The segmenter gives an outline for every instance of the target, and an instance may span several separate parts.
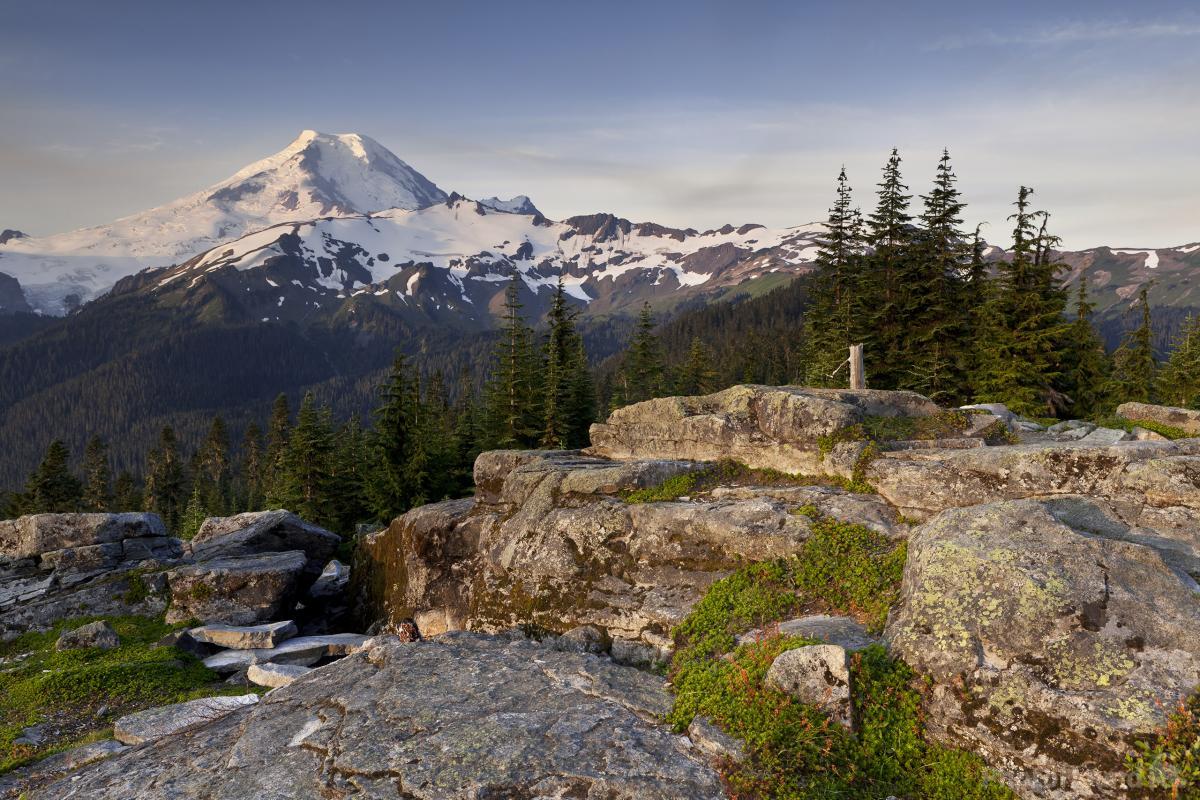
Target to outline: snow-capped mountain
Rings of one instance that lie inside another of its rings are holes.
[[[815,254],[819,224],[779,230],[752,224],[702,232],[635,223],[606,214],[577,217],[556,223],[539,215],[501,211],[453,194],[445,202],[415,210],[395,209],[381,213],[280,224],[216,247],[178,267],[143,276],[137,289],[160,296],[203,291],[203,283],[220,282],[229,301],[245,308],[244,316],[267,321],[309,318],[333,305],[364,296],[398,313],[441,319],[453,313],[478,326],[487,325],[491,307],[514,273],[520,277],[535,313],[561,277],[569,295],[594,312],[617,310],[653,297],[669,296],[674,302],[777,272],[793,273],[806,270]]]
[[[540,215],[541,213],[527,195],[518,195],[508,200],[502,200],[494,196],[477,201],[484,207],[499,211],[521,214]]]
[[[10,237],[0,241],[0,272],[18,279],[31,306],[45,313],[59,314],[108,290],[118,280],[146,268],[179,263],[220,243],[281,222],[367,213],[387,209],[416,209],[445,200],[446,193],[374,140],[358,134],[329,135],[306,130],[282,151],[247,166],[225,181],[157,208],[119,219],[112,223],[46,237]]]

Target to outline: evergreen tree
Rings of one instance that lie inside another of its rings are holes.
[[[903,378],[904,353],[908,335],[905,302],[907,294],[904,281],[906,262],[917,257],[910,247],[912,240],[912,218],[908,211],[911,197],[900,173],[901,159],[894,148],[883,170],[882,180],[879,184],[876,210],[869,216],[867,242],[871,249],[860,274],[858,294],[868,322],[865,352],[868,374],[873,385],[887,387],[901,385]]]
[[[200,481],[195,481],[191,495],[179,521],[178,538],[189,540],[193,538],[209,515],[204,503],[202,487]]]
[[[1200,409],[1200,317],[1191,315],[1184,323],[1175,340],[1168,360],[1161,370],[1158,381],[1158,395],[1161,401],[1172,406],[1194,409]]]
[[[1088,300],[1086,276],[1081,276],[1078,286],[1074,321],[1069,325],[1066,335],[1065,355],[1064,390],[1072,399],[1071,416],[1078,418],[1091,418],[1101,413],[1105,404],[1105,394],[1109,373],[1109,359],[1102,342],[1092,322],[1094,304]]]
[[[852,193],[844,166],[838,176],[835,203],[830,209],[827,230],[815,259],[816,270],[809,304],[805,316],[803,347],[805,367],[804,383],[814,386],[846,385],[846,375],[844,369],[839,378],[832,375],[847,358],[849,344],[859,343],[862,330],[861,274],[864,245],[860,211],[852,205]]]
[[[454,420],[453,433],[453,444],[455,456],[454,481],[456,486],[467,487],[473,485],[473,464],[482,449],[481,443],[484,437],[484,422],[475,389],[467,373],[463,373],[458,398],[452,412]]]
[[[115,511],[120,512],[135,511],[143,508],[143,495],[141,490],[132,474],[127,471],[123,471],[117,476],[114,486],[114,496],[113,507]]]
[[[297,415],[297,423],[289,434],[282,483],[274,499],[277,504],[294,512],[303,518],[324,526],[332,525],[332,510],[329,505],[332,471],[333,436],[331,414],[328,408],[318,408],[312,393],[308,392],[304,397]]]
[[[30,477],[21,504],[21,513],[32,514],[78,511],[83,501],[83,486],[69,469],[69,450],[61,440],[53,440],[43,460]]]
[[[687,395],[708,394],[716,391],[716,373],[712,366],[711,354],[699,337],[693,337],[689,350],[687,359],[680,372],[679,383],[677,390],[680,394]]]
[[[239,505],[242,511],[252,511],[263,510],[265,503],[264,469],[265,455],[263,450],[262,431],[258,424],[252,422],[246,428],[241,449],[241,459],[239,472],[241,485],[241,490],[238,494],[240,500]]]
[[[1141,308],[1141,324],[1127,335],[1113,355],[1113,369],[1109,392],[1113,405],[1128,402],[1151,402],[1154,396],[1156,371],[1156,362],[1153,350],[1153,338],[1147,285],[1140,289],[1138,302]]]
[[[408,481],[408,467],[416,442],[417,430],[417,410],[414,402],[415,380],[410,374],[403,354],[397,351],[388,379],[380,390],[381,404],[374,410],[374,429],[370,445],[374,452],[372,469],[366,489],[370,505],[375,517],[383,521],[389,521],[411,507],[413,493]]]
[[[168,425],[161,430],[158,446],[148,454],[144,498],[144,510],[160,514],[170,531],[177,531],[186,502],[185,474],[174,430]]]
[[[220,416],[216,416],[213,420],[208,434],[197,453],[197,468],[195,474],[195,483],[201,487],[203,505],[206,510],[215,515],[227,515],[231,509],[231,476],[228,434],[224,421]]]
[[[581,338],[576,329],[575,322],[577,314],[567,303],[563,281],[560,277],[548,316],[548,328],[543,349],[542,415],[544,422],[539,446],[550,448],[570,448],[582,446],[586,440],[586,430],[594,416],[594,393]]]
[[[267,445],[262,480],[262,490],[265,497],[270,498],[278,495],[280,484],[284,477],[285,461],[291,424],[289,403],[286,394],[281,393],[275,398],[267,430]]]
[[[356,414],[340,427],[337,433],[331,461],[330,492],[329,499],[334,530],[344,535],[353,535],[357,524],[372,519],[367,493],[368,474],[367,469],[370,459],[366,434]]]
[[[538,366],[532,340],[533,333],[523,320],[519,295],[520,276],[515,271],[512,280],[506,290],[499,340],[493,356],[492,376],[486,391],[488,419],[487,430],[489,447],[498,448],[516,448],[533,446],[538,440],[542,425],[537,376]]]
[[[1014,223],[1011,259],[998,265],[998,276],[989,294],[981,336],[976,339],[978,366],[972,381],[977,399],[982,402],[1003,402],[1019,413],[1039,415],[1056,412],[1054,384],[1059,380],[1059,349],[1064,333],[1063,313],[1067,297],[1056,279],[1062,266],[1053,260],[1051,247],[1056,240],[1046,233],[1047,213],[1030,209],[1031,188],[1021,186],[1015,204],[1018,210],[1010,218]]]
[[[111,486],[111,473],[107,444],[98,436],[93,436],[89,441],[85,450],[83,508],[88,511],[99,512],[109,511],[112,507],[113,501]]]
[[[624,404],[630,404],[647,400],[660,395],[664,387],[664,369],[660,345],[654,332],[655,324],[650,302],[645,302],[640,312],[631,342],[624,356],[622,375]]]

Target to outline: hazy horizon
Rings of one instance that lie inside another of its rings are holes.
[[[779,3],[617,3],[595,10],[539,2],[503,8],[471,3],[396,6],[357,12],[298,2],[283,10],[218,2],[200,7],[127,3],[9,8],[0,38],[0,185],[0,226],[42,235],[108,222],[209,186],[288,144],[303,128],[370,135],[443,188],[475,197],[526,194],[553,219],[605,210],[637,221],[701,228],[749,222],[785,227],[825,218],[837,172],[845,163],[859,203],[869,209],[880,168],[893,145],[902,153],[906,180],[915,196],[926,190],[942,147],[949,147],[968,202],[967,223],[987,221],[986,238],[1004,244],[1010,203],[1019,184],[1033,185],[1065,247],[1167,247],[1200,241],[1200,48],[1200,14],[1186,3],[1061,3],[1051,11],[1023,1],[988,11],[943,3],[833,7]]]

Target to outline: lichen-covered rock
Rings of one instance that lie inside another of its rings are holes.
[[[901,600],[885,632],[893,651],[935,681],[926,718],[931,735],[950,745],[977,752],[1024,795],[1059,799],[1121,796],[1125,790],[1124,757],[1132,751],[1132,742],[1163,723],[1168,710],[1200,684],[1200,588],[1187,574],[1172,566],[1150,540],[1128,540],[1129,527],[1084,498],[1003,502],[946,511],[911,532]]]
[[[191,551],[196,561],[275,552],[302,551],[306,557],[305,571],[311,583],[317,579],[335,553],[341,541],[338,535],[306,521],[286,509],[258,512],[248,512],[229,517],[215,517],[206,519],[191,542]]]
[[[216,559],[177,568],[168,573],[172,601],[165,618],[172,623],[195,619],[208,623],[221,623],[229,625],[251,625],[278,619],[289,614],[298,596],[308,558],[302,550]]]
[[[127,539],[166,538],[166,529],[159,515],[147,513],[64,513],[28,515],[14,520],[0,520],[0,558],[14,560],[66,549],[120,543]]]
[[[660,678],[591,655],[560,652],[531,641],[453,634],[416,644],[377,639],[371,648],[308,674],[305,679],[271,692],[258,705],[237,710],[217,721],[126,751],[47,788],[34,798],[71,796],[100,800],[147,800],[161,797],[222,799],[329,797],[437,799],[477,797],[544,798],[584,797],[611,800],[714,800],[725,797],[718,774],[686,737],[674,735],[657,720],[671,705]]]
[[[733,459],[751,466],[794,473],[815,474],[827,471],[817,439],[863,421],[866,416],[928,416],[940,412],[938,405],[912,392],[873,390],[860,391],[741,385],[708,396],[654,399],[615,410],[605,423],[592,425],[589,453],[619,459],[642,458],[668,458],[702,461]]]
[[[1117,407],[1116,411],[1117,415],[1131,421],[1151,421],[1179,429],[1193,436],[1200,436],[1200,411],[1189,409],[1143,403],[1127,402]]]

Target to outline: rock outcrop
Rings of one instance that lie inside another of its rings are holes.
[[[1066,799],[1125,796],[1124,756],[1132,752],[1133,742],[1164,723],[1166,712],[1200,684],[1200,587],[1148,541],[1133,541],[1125,524],[1088,499],[1002,502],[943,512],[911,533],[901,601],[886,630],[892,651],[935,681],[927,716],[929,731],[947,744],[981,753],[1023,796]]]
[[[482,454],[476,464],[477,497],[424,506],[399,517],[387,530],[360,541],[361,567],[355,569],[366,608],[376,608],[395,623],[411,617],[426,636],[457,628],[495,631],[528,623],[558,634],[580,626],[595,626],[613,641],[613,651],[632,661],[663,660],[672,646],[670,632],[712,583],[744,563],[796,553],[811,532],[810,518],[792,512],[810,504],[833,516],[852,515],[889,530],[899,525],[896,515],[877,499],[820,486],[738,487],[680,501],[628,504],[620,495],[704,466],[688,462],[642,460],[613,462],[567,452],[499,452]]]
[[[181,541],[167,536],[165,527],[158,515],[139,513],[117,514],[34,514],[0,522],[0,641],[31,629],[44,629],[57,620],[74,616],[137,613],[150,614],[161,613],[166,604],[165,584],[141,576],[147,567],[178,559],[182,554]]]
[[[242,626],[271,621],[290,612],[299,594],[307,560],[303,551],[294,550],[236,557],[220,558],[180,567],[169,572],[167,576],[171,591],[171,602],[166,618],[168,622],[181,622],[193,619],[203,622]]]
[[[1122,404],[1115,410],[1118,415],[1128,420],[1137,422],[1144,421],[1150,421],[1181,430],[1192,436],[1200,436],[1200,410],[1131,402]]]
[[[464,797],[585,797],[612,800],[715,800],[726,796],[707,756],[657,721],[671,703],[660,678],[591,655],[562,652],[531,641],[459,633],[409,645],[392,638],[377,639],[365,650],[272,691],[258,704],[235,710],[217,720],[122,752],[32,796],[36,798],[86,797],[90,800],[139,800],[153,798],[269,798],[336,797],[438,799]]]
[[[196,560],[204,560],[300,550],[306,557],[305,570],[309,585],[318,578],[335,553],[341,541],[340,537],[327,530],[306,522],[286,509],[260,512],[249,512],[227,517],[215,517],[206,519],[190,543],[191,553]]]
[[[875,390],[860,391],[740,385],[707,396],[660,398],[616,409],[605,423],[592,425],[590,454],[617,459],[646,458],[673,458],[697,461],[736,460],[752,467],[773,469],[791,473],[818,474],[829,470],[818,447],[819,439],[863,421],[866,417],[931,416],[942,410],[930,400],[911,392]]]

